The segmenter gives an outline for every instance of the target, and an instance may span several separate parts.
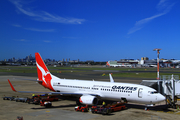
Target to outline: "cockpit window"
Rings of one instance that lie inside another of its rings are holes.
[[[156,91],[149,91],[150,94],[155,94],[159,92]]]

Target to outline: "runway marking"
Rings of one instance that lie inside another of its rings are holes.
[[[175,112],[173,111],[168,111],[167,113],[173,114]]]
[[[175,114],[180,115],[180,111],[176,112],[178,111],[167,111],[169,112],[161,111],[155,111],[158,112],[162,113]]]
[[[180,112],[175,113],[179,115],[180,115]]]

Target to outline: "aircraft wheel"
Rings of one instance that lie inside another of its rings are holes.
[[[107,114],[107,109],[104,109],[102,113],[103,115]]]
[[[95,113],[94,109],[91,108],[91,112],[94,113]]]

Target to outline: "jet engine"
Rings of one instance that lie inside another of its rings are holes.
[[[83,95],[85,96],[81,96],[79,99],[79,102],[82,104],[90,105],[94,105],[98,103],[98,99],[94,96],[88,95]]]

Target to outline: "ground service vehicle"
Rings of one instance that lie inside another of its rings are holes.
[[[56,96],[49,96],[46,98],[42,98],[48,101],[58,101],[60,99]]]
[[[49,101],[40,100],[40,106],[44,106],[48,108],[52,106],[52,103]]]
[[[113,112],[122,110],[126,108],[127,107],[123,104],[125,103],[116,103],[118,104],[114,104],[110,106],[111,108],[112,113]]]
[[[84,106],[76,106],[75,109],[76,111],[87,112],[88,112],[89,108],[88,109],[88,105]]]
[[[57,95],[53,96],[49,96],[35,95],[37,96],[33,96],[32,99],[28,99],[28,103],[30,104],[31,103],[36,104],[40,104],[40,100],[48,101],[52,102],[53,101],[58,101],[58,99],[59,99]]]
[[[3,100],[11,100],[11,101],[15,99],[15,97],[14,96],[10,97],[5,97],[7,96],[3,97]]]
[[[18,116],[16,120],[23,120],[23,117]]]
[[[111,113],[111,108],[109,107],[102,107],[96,106],[92,106],[91,109],[92,114],[93,113],[97,113],[105,115]]]
[[[14,99],[16,102],[27,102],[29,98],[20,98],[18,97]]]
[[[32,103],[36,105],[40,104],[40,100],[42,100],[40,98],[36,98],[32,100]]]
[[[37,104],[35,105],[40,104],[40,102],[41,98],[37,97],[32,97],[32,98],[27,100],[28,104],[32,104],[30,103],[35,104]]]

